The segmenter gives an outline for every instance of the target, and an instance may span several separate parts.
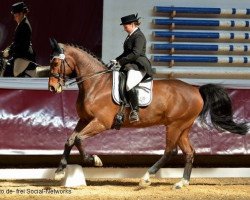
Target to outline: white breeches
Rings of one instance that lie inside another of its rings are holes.
[[[130,69],[127,74],[127,78],[126,89],[128,91],[130,90],[138,84],[142,80],[146,73],[147,72],[135,70],[134,69]]]

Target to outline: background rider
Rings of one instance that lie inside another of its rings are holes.
[[[28,70],[32,70],[37,66],[32,62],[36,62],[36,58],[35,53],[32,47],[31,39],[32,33],[32,29],[27,17],[27,13],[29,12],[28,8],[25,4],[24,2],[18,2],[14,4],[13,3],[11,10],[11,14],[13,15],[14,19],[17,23],[17,26],[15,30],[13,41],[10,46],[6,48],[3,52],[3,57],[7,58],[11,58],[9,60],[9,64],[6,68],[5,73],[4,71],[4,76],[13,76],[24,77],[28,75],[24,72]],[[17,58],[20,58],[17,63]]]

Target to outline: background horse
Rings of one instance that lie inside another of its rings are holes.
[[[199,87],[195,87],[179,80],[155,80],[153,88],[153,98],[152,102],[149,106],[141,108],[139,112],[140,117],[140,121],[132,124],[129,123],[128,116],[130,109],[126,107],[125,114],[125,120],[122,127],[146,127],[156,125],[166,125],[166,145],[164,154],[146,173],[141,179],[140,185],[145,186],[150,184],[150,176],[155,174],[170,158],[175,148],[179,146],[185,157],[185,165],[183,178],[173,186],[177,189],[189,184],[194,154],[194,150],[189,140],[189,132],[196,118],[200,116],[202,121],[206,121],[206,116],[209,111],[212,123],[218,129],[223,129],[236,134],[246,134],[248,129],[245,123],[235,123],[232,118],[233,115],[230,98],[224,89],[218,86],[209,84]],[[85,153],[81,141],[112,128],[115,116],[119,110],[119,105],[115,104],[112,98],[111,92],[112,86],[112,73],[106,73],[108,71],[105,65],[95,57],[83,50],[74,46],[59,44],[53,39],[51,43],[53,51],[53,56],[50,66],[51,66],[48,86],[50,91],[58,93],[62,91],[66,81],[66,76],[75,74],[79,89],[79,92],[76,104],[77,113],[80,118],[72,134],[65,144],[63,155],[58,168],[55,173],[55,178],[59,179],[63,178],[65,174],[65,170],[72,147],[76,146],[80,153],[85,163],[101,166],[102,163],[99,157],[95,155],[89,155]]]
[[[36,68],[33,70],[28,70],[28,72],[29,76],[24,76],[27,77],[47,77],[49,76],[49,72],[50,66],[43,66],[36,63],[34,64],[36,64]],[[2,52],[0,52],[0,77],[4,77],[4,73],[7,67],[11,67],[6,63],[8,63],[8,59],[7,59],[2,56]]]

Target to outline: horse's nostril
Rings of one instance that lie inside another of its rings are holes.
[[[49,91],[54,92],[55,92],[55,88],[53,86],[49,86]]]

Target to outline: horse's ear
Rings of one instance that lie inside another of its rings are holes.
[[[55,38],[52,38],[53,41],[56,48],[58,45],[58,43]]]
[[[58,54],[62,53],[62,51],[58,43],[55,39],[56,38],[49,38],[50,42],[50,44],[54,53],[60,53]]]
[[[53,38],[49,38],[49,41],[53,51],[55,50],[55,46]]]
[[[53,38],[56,50],[60,52],[61,52],[61,49],[57,41]]]

